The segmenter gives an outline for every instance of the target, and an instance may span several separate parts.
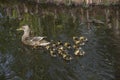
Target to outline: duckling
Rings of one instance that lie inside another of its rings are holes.
[[[55,49],[50,49],[50,55],[53,57],[57,57],[57,53]]]
[[[66,43],[65,41],[64,46],[69,49],[71,48],[71,44],[67,42]]]
[[[86,53],[80,48],[79,48],[75,50],[74,55],[78,56],[82,56]]]
[[[78,37],[73,37],[73,40],[76,45],[80,45],[78,44],[82,43]]]
[[[85,41],[87,41],[87,38],[83,37],[77,38],[79,37],[73,37],[73,42],[74,40],[75,45],[85,45]]]
[[[53,43],[50,44],[44,47],[48,50],[50,49],[54,49],[52,48],[56,49],[57,48],[57,44]]]
[[[56,44],[54,42],[51,46],[55,48],[59,45]]]
[[[60,40],[59,42],[58,40],[57,45],[63,45],[63,44]]]
[[[88,39],[86,37],[82,36],[78,38],[80,39],[78,40],[85,42],[83,41],[88,41]]]
[[[72,56],[66,53],[65,55],[65,53],[62,55],[63,59],[69,61],[67,60],[72,60],[74,58],[70,57]]]
[[[61,55],[62,55],[63,51],[58,49],[58,54]]]
[[[48,50],[50,49],[50,45],[46,45],[48,46],[44,47]]]
[[[85,45],[85,43],[84,42],[79,40],[80,41],[75,41],[75,44],[78,45]]]
[[[78,41],[80,39],[77,37],[73,36],[73,41]]]
[[[61,55],[65,53],[69,53],[68,52],[62,45],[58,50],[58,53]]]
[[[73,45],[74,50],[75,49],[79,48],[79,45]]]
[[[63,46],[59,46],[58,49],[59,50],[64,50],[64,47]]]

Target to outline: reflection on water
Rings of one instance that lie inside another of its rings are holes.
[[[119,69],[119,45],[119,40],[120,38],[117,38],[115,34],[111,33],[115,30],[107,29],[105,25],[91,24],[86,24],[86,18],[84,14],[86,12],[79,12],[83,10],[81,9],[74,9],[58,8],[59,10],[56,9],[52,7],[53,8],[40,7],[40,9],[38,9],[38,12],[34,13],[33,5],[28,7],[29,6],[24,5],[24,9],[18,9],[18,6],[14,6],[12,7],[14,8],[1,6],[0,11],[1,11],[0,16],[0,80],[54,80],[112,80],[118,77],[120,72],[116,70]],[[33,49],[32,47],[26,46],[21,43],[21,37],[23,33],[19,32],[16,31],[17,28],[24,24],[29,24],[32,30],[32,35],[38,35],[47,36],[49,40],[51,40],[58,41],[58,40],[71,42],[72,40],[72,36],[78,36],[82,35],[87,37],[89,41],[87,42],[85,46],[82,47],[86,53],[85,56],[81,57],[75,57],[75,59],[69,62],[67,62],[60,58],[59,57],[55,58],[51,57],[48,53],[48,51],[44,50],[44,48]],[[96,14],[97,15],[93,16],[104,21],[103,16],[99,15]],[[95,14],[94,11],[92,14]],[[25,13],[23,10],[25,9]],[[26,10],[28,9],[29,11]],[[115,24],[110,24],[113,25]],[[114,36],[115,38],[112,37]]]

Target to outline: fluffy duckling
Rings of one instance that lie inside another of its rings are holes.
[[[71,48],[71,44],[67,42],[66,43],[65,41],[64,46],[69,49]]]
[[[50,45],[45,46],[46,49],[49,50],[50,49]]]
[[[63,44],[60,40],[59,42],[58,40],[57,45],[63,45]]]
[[[74,53],[74,55],[79,56],[83,56],[85,53],[81,48],[77,48]]]
[[[78,37],[73,37],[73,40],[75,44],[79,44],[80,42],[80,41]]]
[[[87,38],[86,38],[82,36],[83,37],[77,38],[79,37],[73,37],[73,40],[76,45],[85,45],[85,43],[83,42],[87,41]]]
[[[60,50],[64,51],[64,49],[65,51],[64,46],[60,46],[59,45],[58,50]]]
[[[73,45],[73,48],[76,49],[80,47],[79,45]]]
[[[61,55],[69,52],[62,46],[58,48],[58,53]]]
[[[86,37],[82,36],[78,38],[80,39],[79,40],[83,42],[88,41],[88,39]]]
[[[58,50],[58,54],[61,55],[62,55],[63,50],[62,52],[62,50]]]
[[[51,45],[47,45],[45,48],[48,50],[51,49],[55,48],[53,49],[57,49],[57,44],[53,43],[49,44]]]
[[[57,54],[56,49],[50,49],[50,55],[53,57],[57,57]]]
[[[62,55],[63,59],[69,61],[67,60],[72,60],[74,58],[70,57],[72,56],[67,53],[63,53]]]
[[[73,36],[73,41],[76,42],[74,41],[79,41],[79,38],[75,36]]]
[[[53,48],[57,48],[58,45],[54,43],[51,45]]]

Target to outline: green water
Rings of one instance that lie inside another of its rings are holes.
[[[119,56],[120,58],[120,38],[119,36],[114,29],[110,29],[105,25],[99,25],[91,24],[90,23],[89,28],[86,22],[86,15],[81,13],[81,8],[75,7],[74,8],[70,7],[43,6],[39,5],[35,6],[34,4],[28,5],[27,3],[26,7],[29,9],[25,9],[25,6],[23,6],[23,2],[15,5],[11,4],[1,4],[0,9],[0,80],[119,80],[120,74],[119,76],[120,65],[119,60],[120,62]],[[88,42],[82,47],[86,54],[82,57],[74,57],[74,59],[68,62],[65,61],[59,57],[54,58],[50,56],[48,51],[47,51],[43,48],[33,49],[32,47],[22,44],[21,39],[23,32],[19,32],[15,30],[25,24],[29,24],[32,31],[32,36],[47,36],[48,41],[52,41],[51,40],[55,41],[72,42],[72,37],[75,36],[84,36],[88,38]],[[104,21],[105,21],[104,14],[100,14],[98,8],[95,15],[93,16],[95,17]]]

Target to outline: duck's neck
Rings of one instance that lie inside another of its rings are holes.
[[[26,38],[30,37],[30,30],[28,29],[29,30],[25,30],[23,36],[22,37],[22,41],[26,40]]]

